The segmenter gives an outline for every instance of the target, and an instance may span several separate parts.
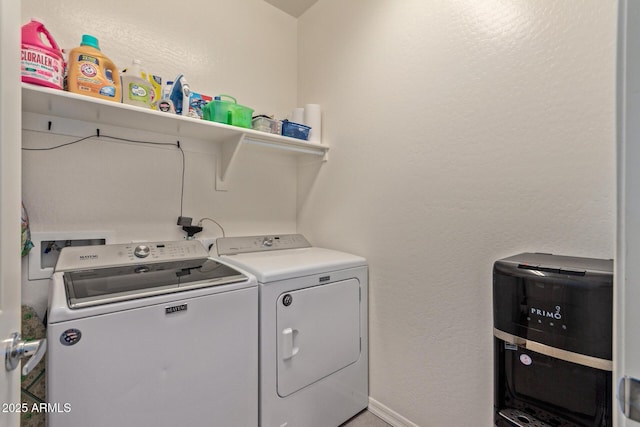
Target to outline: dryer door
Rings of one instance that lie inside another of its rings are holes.
[[[360,336],[360,283],[356,278],[285,293],[279,296],[277,303],[278,356],[277,369],[277,388],[279,396],[285,397],[355,362],[360,356],[361,347]]]

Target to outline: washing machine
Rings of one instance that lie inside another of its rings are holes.
[[[199,241],[186,241],[75,247],[68,247],[61,251],[50,285],[47,336],[47,391],[49,427],[178,426],[256,426],[258,422],[258,289],[255,277],[223,262],[210,259],[208,253]]]
[[[336,427],[368,406],[368,327],[367,323],[368,269],[365,258],[345,253],[311,246],[301,234],[220,238],[216,243],[219,258],[256,276],[259,288],[260,322],[260,360],[259,411],[260,425],[264,427]]]

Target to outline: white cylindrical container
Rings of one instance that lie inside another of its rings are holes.
[[[319,104],[306,104],[304,108],[304,124],[311,127],[309,138],[309,142],[321,143],[322,139],[321,134],[321,109]]]
[[[300,124],[304,124],[304,109],[301,107],[297,107],[292,110],[291,117],[290,121],[296,123]]]

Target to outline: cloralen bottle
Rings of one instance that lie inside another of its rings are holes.
[[[82,36],[81,46],[75,48],[70,51],[68,61],[67,84],[67,90],[71,92],[78,93],[98,98],[120,102],[121,98],[120,85],[117,68],[100,50],[98,45],[98,41],[95,37],[86,34]]]
[[[122,103],[126,104],[139,106],[145,108],[150,108],[155,97],[154,88],[149,80],[142,78],[143,73],[141,69],[141,64],[140,60],[134,59],[131,66],[121,73]]]
[[[21,31],[21,80],[24,82],[59,89],[63,88],[64,66],[62,52],[50,34],[41,22],[32,18],[30,22],[22,26]]]

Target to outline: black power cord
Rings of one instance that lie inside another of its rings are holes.
[[[117,141],[160,146],[175,146],[180,150],[182,158],[181,185],[180,206],[180,216],[182,216],[183,210],[185,176],[185,154],[178,140],[177,143],[167,143],[141,140],[137,140],[117,137],[101,134],[99,129],[96,129],[96,134],[83,137],[73,141],[50,147],[42,148],[22,148],[23,151],[48,151],[58,149],[88,140],[94,138],[100,138],[109,139]]]

